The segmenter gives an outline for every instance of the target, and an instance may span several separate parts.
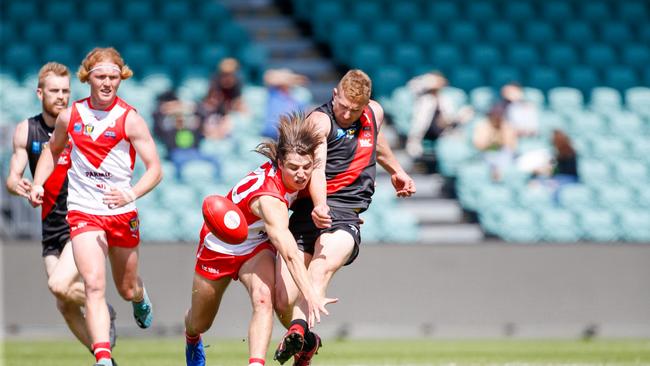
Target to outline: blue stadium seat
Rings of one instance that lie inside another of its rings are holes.
[[[62,30],[63,36],[63,40],[66,44],[76,46],[79,50],[96,41],[96,34],[94,26],[90,22],[70,20]]]
[[[76,7],[74,2],[70,1],[60,1],[56,2],[45,2],[45,19],[51,20],[52,22],[65,24],[71,20],[78,18],[79,12]]]
[[[180,173],[182,181],[188,184],[192,184],[192,182],[198,183],[197,185],[203,184],[207,182],[215,181],[218,177],[218,173],[214,165],[208,161],[200,160],[194,160],[188,162],[182,166]]]
[[[7,9],[6,17],[16,24],[25,24],[31,22],[35,19],[38,19],[40,15],[38,9],[36,2],[26,1],[12,1],[6,3]]]
[[[123,3],[120,7],[122,11],[122,18],[129,21],[129,23],[133,24],[137,24],[143,21],[151,19],[157,15],[153,7],[155,3],[151,1],[145,0],[132,0]]]
[[[593,67],[597,67],[603,69],[609,68],[613,65],[617,63],[617,59],[616,54],[614,50],[610,45],[604,44],[590,44],[585,47],[584,52],[584,63],[588,65]]]
[[[535,217],[531,211],[524,209],[509,208],[504,210],[501,215],[497,231],[497,234],[507,241],[512,242],[523,242],[530,243],[538,241],[540,236],[538,230]]]
[[[524,69],[527,69],[532,66],[538,65],[540,62],[540,56],[537,50],[533,45],[525,43],[519,43],[512,45],[506,49],[507,54],[506,57],[506,63],[513,66]]]
[[[23,74],[31,68],[36,68],[40,67],[36,63],[37,57],[38,57],[34,46],[26,43],[12,43],[3,48],[3,64],[7,65],[21,75]]]
[[[575,46],[569,44],[563,43],[551,43],[546,47],[544,54],[546,64],[553,67],[561,69],[566,69],[572,67],[578,63],[578,54]]]
[[[332,27],[333,24],[338,17],[345,12],[342,3],[337,1],[331,2],[318,2],[308,9],[308,18],[312,17],[312,14],[318,14],[319,16],[315,18],[312,25],[317,40],[322,41],[328,41],[335,31]],[[344,24],[348,24],[348,22],[338,21],[336,23],[337,28]],[[338,37],[334,39],[341,40]]]
[[[514,2],[502,3],[502,12],[505,18],[509,22],[523,24],[535,18],[536,16],[536,12],[534,8],[534,3],[526,1],[520,2]]]
[[[497,95],[493,88],[487,87],[480,87],[472,90],[469,94],[471,103],[474,109],[480,113],[486,113],[493,105],[497,99]]]
[[[232,48],[240,46],[248,42],[249,41],[249,37],[248,33],[244,27],[233,21],[231,22],[223,22],[220,26],[218,32],[218,39],[223,43],[227,45]]]
[[[561,23],[571,21],[573,17],[573,10],[570,3],[565,1],[554,0],[542,2],[541,7],[541,11],[542,17],[546,20],[550,22],[554,22]]]
[[[619,229],[616,223],[616,216],[611,212],[596,208],[584,208],[586,209],[577,210],[578,221],[583,232],[583,238],[587,240],[602,242],[609,242],[618,239],[619,235]]]
[[[349,62],[350,52],[351,46],[357,44],[367,38],[364,34],[363,29],[360,23],[352,21],[341,21],[332,29],[330,36],[338,41],[332,45],[332,46],[335,59],[344,62]]]
[[[439,43],[432,46],[430,50],[430,61],[433,67],[447,72],[450,68],[455,66],[464,62],[464,58],[460,48],[457,45],[448,43]]]
[[[602,113],[612,112],[615,113],[619,113],[623,105],[621,93],[617,90],[613,88],[601,86],[603,87],[594,87],[591,92],[590,103],[590,108],[595,111]]]
[[[488,75],[489,83],[493,88],[498,88],[502,86],[507,83],[515,81],[521,81],[522,75],[518,68],[510,65],[496,65],[487,71]]]
[[[162,46],[168,42],[172,37],[172,30],[167,22],[152,21],[148,21],[140,24],[139,39],[143,42],[154,46]]]
[[[551,193],[548,189],[541,187],[536,187],[526,186],[518,190],[516,197],[516,201],[519,207],[526,209],[537,211],[544,209],[554,207],[554,202]]]
[[[216,65],[223,59],[230,55],[229,49],[225,46],[220,44],[210,44],[199,48],[198,54],[198,59],[201,64],[208,65]]]
[[[403,33],[404,33],[400,24],[396,22],[392,21],[387,21],[376,24],[372,27],[368,35],[368,40],[372,42],[377,43],[389,47],[399,44],[402,40]]]
[[[102,25],[102,27],[99,27],[100,38],[103,43],[109,45],[116,47],[121,52],[124,46],[133,41],[134,30],[130,22],[122,20],[115,20]]]
[[[622,238],[628,241],[639,242],[650,242],[650,212],[645,209],[635,209],[627,208],[629,209],[619,211],[618,218],[619,225],[621,229],[620,231]]]
[[[489,43],[497,45],[502,45],[507,47],[518,42],[518,32],[514,24],[510,22],[498,21],[491,21],[485,25],[485,38]]]
[[[128,44],[123,47],[123,51],[121,53],[126,64],[128,64],[134,71],[137,74],[141,73],[147,67],[145,66],[150,66],[154,57],[154,53],[153,49],[150,44],[141,43],[137,43],[133,42]]]
[[[409,74],[414,75],[416,68],[419,68],[427,64],[422,50],[419,46],[413,43],[408,43],[404,42],[395,45],[392,49],[392,63],[407,71]]]
[[[389,96],[395,88],[405,84],[407,80],[407,76],[401,68],[394,66],[386,65],[388,66],[383,66],[378,69],[372,78],[373,80],[373,94],[375,98],[381,96]]]
[[[442,38],[441,32],[437,26],[428,21],[418,21],[410,24],[408,35],[409,33],[408,39],[413,42],[423,47],[429,47],[434,43]]]
[[[178,226],[175,214],[170,210],[162,210],[152,211],[142,210],[142,213],[139,214],[141,238],[144,241],[172,241],[177,239],[175,230]]]
[[[382,63],[385,53],[383,48],[379,44],[369,43],[363,43],[351,50],[351,65],[356,68],[362,69],[369,73],[373,73]]]
[[[465,3],[466,7],[464,14],[467,19],[473,22],[478,23],[488,23],[492,21],[497,18],[497,10],[494,2],[490,1],[480,0]]]
[[[190,45],[184,43],[176,42],[166,42],[160,49],[159,59],[165,64],[170,66],[178,70],[192,63],[193,59],[194,53]]]
[[[456,22],[453,22],[447,25],[447,36],[450,42],[463,45],[475,45],[480,38],[480,33],[478,27],[473,23],[466,21],[460,21]]]
[[[601,84],[601,80],[597,71],[594,67],[583,65],[576,65],[567,69],[565,77],[566,85],[579,89],[582,93],[587,94],[595,87]]]
[[[391,19],[405,25],[410,23],[420,18],[422,13],[422,10],[417,2],[393,2],[389,2],[388,14],[390,14],[390,19]]]
[[[440,0],[442,1],[428,2],[426,18],[424,19],[429,19],[437,24],[444,24],[448,23],[453,22],[459,18],[461,13],[458,6],[458,3],[452,0]]]
[[[80,58],[78,54],[77,56],[74,51],[71,47],[64,43],[56,43],[45,46],[43,53],[44,60],[48,61],[55,61],[63,64],[69,67],[74,69],[73,66],[75,66]]]
[[[161,20],[172,23],[176,22],[180,19],[189,19],[193,17],[194,13],[194,9],[191,8],[192,2],[176,0],[168,0],[159,5],[160,6],[159,13],[160,11]]]
[[[591,187],[598,187],[604,185],[609,186],[613,180],[613,176],[609,166],[607,163],[599,159],[595,159],[581,158],[579,161],[578,170],[579,176],[581,181]]]
[[[619,90],[623,90],[638,86],[640,86],[639,78],[634,69],[624,66],[614,66],[605,70],[605,76],[604,80],[606,85],[610,86]]]
[[[43,22],[30,22],[25,25],[23,33],[23,37],[22,41],[38,47],[46,45],[56,41],[58,41],[57,36],[59,32],[55,32],[54,24]]]
[[[523,41],[538,45],[542,45],[548,43],[546,42],[553,41],[556,37],[554,27],[550,24],[546,22],[538,21],[531,21],[522,25],[523,29]]]
[[[630,110],[634,112],[645,116],[646,118],[650,116],[650,87],[636,87],[630,88],[625,91],[625,95],[626,105]]]
[[[178,25],[177,33],[176,33],[178,41],[191,44],[194,46],[204,47],[213,42],[216,38],[213,31],[210,30],[206,22],[195,21],[191,22],[185,22]]]
[[[641,187],[647,187],[647,185],[650,181],[649,166],[638,160],[630,160],[620,159],[614,162],[614,170],[617,181],[623,185]]]
[[[581,184],[573,184],[564,187],[560,190],[558,195],[559,201],[562,207],[574,210],[575,209],[588,208],[594,206],[595,199],[593,191],[588,187]]]
[[[605,22],[600,25],[600,41],[607,44],[622,45],[629,42],[634,41],[634,39],[632,31],[628,25],[624,23],[620,22],[613,22]]]
[[[609,118],[609,128],[613,136],[626,137],[643,136],[645,133],[646,126],[640,117],[636,113],[624,111],[617,112],[608,114]]]
[[[636,68],[638,70],[647,65],[650,64],[650,47],[648,44],[634,43],[627,43],[621,50],[622,55],[621,60],[624,65]]]
[[[479,191],[478,198],[478,210],[481,211],[492,207],[509,206],[514,202],[514,194],[512,190],[504,185],[492,184],[485,184],[487,185],[478,186]]]
[[[628,24],[639,24],[647,21],[649,7],[646,1],[640,0],[632,0],[630,1],[625,1],[618,3],[615,7],[616,10],[618,10],[618,18]]]
[[[596,24],[609,21],[610,20],[612,11],[606,1],[596,1],[584,2],[580,3],[577,9],[579,13],[578,16],[579,18],[588,22],[592,24]]]
[[[564,112],[567,117],[567,121],[570,127],[570,131],[573,135],[580,136],[596,136],[596,138],[600,138],[608,132],[607,124],[604,115],[595,112],[583,110],[568,110]]]
[[[94,1],[90,1],[82,2],[83,5],[82,10],[82,18],[89,21],[98,22],[105,22],[107,14],[116,14],[118,9],[117,3],[106,0],[98,0]]]
[[[589,44],[595,40],[595,34],[594,30],[590,24],[586,22],[582,21],[572,21],[560,25],[560,29],[561,37],[562,41],[571,44],[575,46],[583,46]]]
[[[559,74],[557,70],[553,68],[541,66],[536,66],[538,67],[531,68],[528,79],[526,84],[539,89],[546,92],[546,91],[561,84]]]
[[[575,242],[579,240],[582,234],[581,230],[578,226],[577,221],[573,213],[568,210],[560,208],[546,208],[537,211],[538,215],[540,230],[540,235],[542,240],[550,242]]]
[[[360,21],[370,21],[374,19],[379,19],[383,16],[384,12],[380,3],[375,1],[363,0],[365,1],[358,1],[353,3],[349,14]]]
[[[583,110],[584,98],[580,90],[569,87],[554,87],[548,91],[548,99],[549,105],[553,110],[563,112],[568,111]]]
[[[486,85],[485,80],[482,73],[478,68],[471,66],[459,66],[451,70],[450,76],[450,83],[455,86],[466,91],[482,86]]]
[[[619,159],[628,155],[628,149],[622,140],[610,138],[609,139],[599,138],[594,138],[592,142],[592,156],[597,159],[601,159],[603,161],[615,161]]]
[[[495,66],[502,63],[502,59],[500,51],[497,47],[492,45],[486,44],[480,44],[470,47],[468,58],[470,64],[474,66],[478,67],[484,70],[489,70]]]
[[[214,1],[203,1],[199,2],[198,6],[197,15],[205,21],[212,24],[219,24],[217,23],[223,21],[226,19],[230,18],[230,14],[227,8],[222,3]]]

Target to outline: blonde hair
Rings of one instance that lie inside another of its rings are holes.
[[[122,80],[130,78],[133,74],[132,70],[126,65],[119,52],[114,47],[102,48],[97,47],[88,53],[82,62],[77,72],[77,76],[81,82],[87,82],[89,77],[90,72],[95,65],[101,62],[110,62],[116,64],[120,70],[120,76]]]
[[[301,113],[296,112],[286,115],[279,116],[278,135],[277,141],[267,141],[259,144],[255,151],[265,156],[271,160],[275,166],[278,166],[278,162],[284,162],[286,158],[291,152],[302,156],[306,155],[314,159],[317,146],[319,145],[321,138],[312,123],[305,122],[305,116]],[[313,165],[317,165],[316,160]]]
[[[352,102],[363,105],[367,104],[370,99],[372,88],[372,82],[369,76],[364,72],[358,69],[354,69],[347,72],[340,81],[338,85],[339,90],[342,91],[346,98]]]
[[[39,71],[38,78],[38,88],[42,88],[44,86],[45,78],[51,74],[61,77],[69,77],[70,73],[68,69],[65,65],[55,62],[49,62],[43,65]]]

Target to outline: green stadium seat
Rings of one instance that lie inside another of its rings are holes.
[[[410,23],[420,18],[421,17],[422,11],[419,6],[418,2],[393,2],[389,2],[388,14],[390,14],[390,19],[391,19],[405,25]]]
[[[565,69],[573,66],[578,64],[578,54],[575,46],[569,44],[563,43],[551,43],[546,47],[544,54],[546,64],[553,67],[560,69]]]
[[[643,115],[647,117],[650,116],[650,87],[633,87],[626,90],[625,93],[626,106],[632,111],[639,114]]]
[[[545,208],[538,211],[537,210],[539,222],[541,239],[548,242],[577,242],[581,237],[582,233],[578,226],[576,218],[572,212],[568,210],[560,208]]]
[[[522,24],[527,22],[537,17],[536,12],[534,8],[534,3],[526,1],[520,2],[513,2],[503,3],[502,6],[503,7],[502,12],[506,20],[514,24]]]
[[[633,209],[629,208],[618,212],[618,220],[620,228],[620,232],[623,239],[627,241],[640,242],[650,242],[650,213],[647,209]]]
[[[583,239],[599,242],[608,242],[616,240],[619,237],[618,228],[615,215],[611,212],[596,208],[584,208],[576,211],[579,224],[583,232]]]
[[[579,13],[578,16],[579,18],[588,22],[592,24],[597,24],[609,21],[611,17],[612,10],[605,1],[592,1],[588,2],[584,2],[580,3],[577,9]]]
[[[457,45],[448,43],[440,43],[432,46],[430,50],[430,61],[434,68],[442,70],[446,72],[451,68],[459,64],[463,64],[464,58],[460,48]]]
[[[522,25],[523,29],[523,41],[529,43],[537,45],[542,45],[546,44],[550,41],[554,40],[556,37],[555,31],[553,27],[550,23],[539,21],[531,21]]]
[[[458,22],[453,22],[447,25],[447,35],[450,42],[457,44],[474,46],[481,39],[479,30],[476,24],[466,21],[456,21]]]
[[[594,87],[591,92],[590,103],[590,108],[595,111],[602,113],[612,112],[618,114],[622,107],[622,100],[621,93],[617,90],[613,88],[600,86],[602,87]]]
[[[502,58],[500,50],[496,46],[485,44],[479,44],[474,46],[469,49],[468,59],[471,65],[478,67],[484,70],[489,70],[495,66],[502,63]]]
[[[108,22],[99,27],[100,38],[103,43],[109,45],[116,47],[121,52],[126,45],[132,43],[133,41],[134,30],[130,22],[122,20],[113,20],[115,21]]]
[[[132,0],[124,3],[120,6],[122,13],[122,18],[126,20],[131,24],[138,24],[143,21],[149,19],[155,19],[156,13],[153,7],[155,3],[151,1],[145,0]]]
[[[569,22],[560,25],[560,36],[563,42],[570,44],[576,47],[591,44],[595,39],[595,32],[591,24],[584,21],[576,21],[578,20]]]
[[[537,50],[533,45],[525,43],[519,43],[512,45],[506,49],[507,54],[506,57],[506,63],[519,68],[526,69],[539,64],[541,59],[539,54]]]
[[[461,14],[458,3],[452,0],[440,0],[442,1],[428,2],[427,13],[425,19],[429,19],[433,22],[437,24],[444,24],[448,23],[453,22],[459,18]]]
[[[610,86],[619,90],[623,90],[642,85],[641,84],[637,74],[632,68],[624,66],[614,66],[605,70],[605,75],[604,80],[606,85]]]
[[[548,100],[550,108],[556,111],[563,112],[579,110],[583,110],[584,98],[580,90],[569,87],[554,87],[548,91]]]
[[[561,84],[559,75],[558,70],[548,67],[542,66],[538,66],[531,69],[526,84],[539,89],[545,92],[552,88],[556,87]]]
[[[495,45],[501,45],[507,47],[518,42],[518,33],[514,23],[502,21],[496,21],[490,20],[490,22],[485,25],[485,38],[488,43]]]
[[[159,10],[162,21],[172,23],[176,22],[180,19],[188,19],[192,18],[195,13],[191,6],[192,2],[176,0],[168,0],[159,5],[160,6]]]
[[[611,21],[600,24],[600,41],[607,44],[620,45],[633,41],[633,35],[632,31],[628,25],[624,23],[620,22],[612,22]]]
[[[570,67],[566,72],[566,77],[565,75],[566,84],[579,90],[584,94],[588,94],[595,87],[601,85],[601,80],[598,73],[596,69],[589,66],[582,65]]]
[[[412,42],[416,43],[422,47],[429,47],[437,41],[441,40],[442,36],[440,31],[438,27],[430,22],[425,20],[426,21],[419,21],[411,23],[408,29],[408,39]]]
[[[569,2],[557,0],[551,1],[546,1],[541,4],[541,14],[544,19],[550,22],[555,22],[559,23],[568,22],[573,19],[573,10]]]

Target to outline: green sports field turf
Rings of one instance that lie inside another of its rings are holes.
[[[608,340],[578,341],[547,340],[540,341],[524,340],[454,341],[422,340],[376,341],[341,341],[325,340],[324,346],[314,360],[313,366],[346,365],[352,366],[435,365],[457,366],[468,365],[506,365],[511,366],[552,365],[650,365],[650,340]],[[88,366],[93,364],[94,359],[76,343],[71,341],[9,341],[5,343],[5,366]],[[120,366],[184,366],[184,340],[167,338],[157,339],[121,339],[113,354]],[[243,341],[207,339],[208,366],[244,366],[247,361],[247,344]],[[270,350],[266,365],[280,365],[272,359]],[[276,345],[274,339],[271,348]],[[287,362],[285,366],[293,363]]]

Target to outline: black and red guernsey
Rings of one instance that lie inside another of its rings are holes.
[[[67,172],[70,165],[70,159],[69,157],[70,147],[66,146],[65,150],[60,154],[59,159],[56,163],[54,170],[44,184],[44,191],[42,209],[42,229],[44,242],[53,237],[57,236],[61,233],[69,230],[66,219],[67,209]],[[28,134],[26,147],[28,156],[30,170],[33,178],[38,160],[45,144],[49,141],[54,129],[46,124],[41,113],[28,119]]]
[[[347,128],[340,127],[336,121],[333,110],[332,101],[315,109],[329,116],[331,125],[330,132],[327,138],[327,158],[325,171],[327,183],[327,201],[329,206],[350,208],[364,210],[369,207],[375,187],[376,165],[376,141],[378,134],[377,122],[371,108],[366,106],[360,118]]]

